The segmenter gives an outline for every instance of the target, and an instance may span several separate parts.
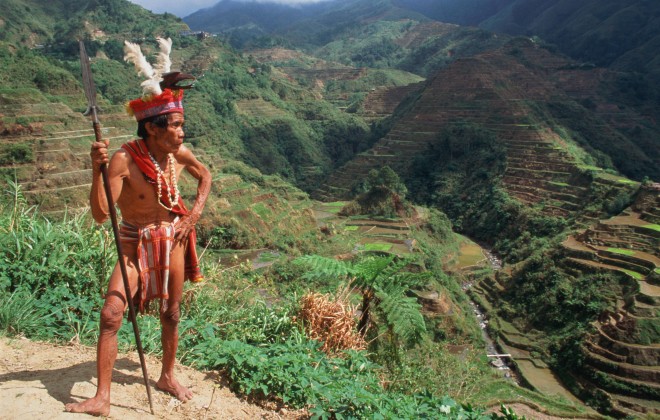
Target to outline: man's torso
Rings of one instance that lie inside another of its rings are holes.
[[[159,204],[156,190],[156,186],[148,182],[140,169],[129,155],[127,166],[127,176],[124,177],[122,191],[117,201],[117,205],[121,213],[122,220],[134,225],[143,226],[160,222],[172,222],[177,216]],[[180,165],[176,165],[176,178],[180,176],[182,168]],[[169,174],[169,168],[165,168],[164,173]],[[121,150],[116,153],[127,153]]]

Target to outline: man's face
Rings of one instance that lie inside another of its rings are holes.
[[[176,153],[182,144],[185,136],[184,133],[183,128],[185,120],[183,114],[179,113],[171,113],[167,115],[168,119],[168,126],[163,128],[155,126],[156,144],[157,146],[167,153]]]

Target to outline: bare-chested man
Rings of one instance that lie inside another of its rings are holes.
[[[108,176],[114,200],[121,211],[123,258],[125,262],[132,294],[138,292],[138,282],[142,283],[139,297],[135,300],[144,305],[145,287],[151,287],[140,274],[147,272],[153,277],[154,267],[145,267],[147,250],[137,246],[160,232],[165,232],[162,240],[173,237],[167,244],[169,252],[169,264],[159,263],[170,269],[156,274],[165,281],[160,285],[165,289],[150,298],[161,297],[160,318],[162,329],[161,339],[163,348],[162,372],[155,386],[185,402],[192,398],[192,392],[177,381],[174,376],[175,357],[178,344],[178,326],[184,278],[197,279],[189,270],[189,246],[195,247],[190,238],[204,207],[211,185],[211,176],[208,170],[183,143],[184,137],[184,117],[179,93],[168,90],[153,103],[149,102],[135,114],[138,124],[138,133],[142,138],[126,144],[109,159],[107,142],[96,142],[92,145],[93,179],[90,200],[92,215],[99,224],[109,218],[109,208],[104,192],[100,168],[103,163],[108,163]],[[97,350],[97,364],[98,384],[96,396],[85,401],[66,405],[66,410],[106,416],[110,410],[110,391],[113,367],[117,356],[117,336],[127,304],[121,273],[118,262],[111,276],[104,306],[101,311],[100,334]],[[179,196],[176,180],[184,169],[198,180],[197,195],[193,207],[187,212]],[[167,258],[162,249],[157,258]],[[148,231],[148,237],[139,236]]]

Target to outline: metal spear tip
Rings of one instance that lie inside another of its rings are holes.
[[[192,88],[196,79],[195,77],[189,74],[180,72],[170,72],[162,75],[163,80],[160,83],[161,89],[174,89],[172,90],[181,89],[187,89]],[[179,83],[186,81],[190,81],[185,84],[181,85]]]

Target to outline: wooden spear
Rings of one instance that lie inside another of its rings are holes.
[[[132,296],[128,280],[128,276],[122,250],[122,246],[120,240],[116,211],[108,178],[107,165],[103,163],[100,168],[109,210],[117,251],[119,264],[122,276],[129,312],[129,318],[132,324],[141,365],[144,381],[146,387],[151,413],[155,415],[144,354],[140,338]],[[79,40],[80,56],[84,88],[88,103],[88,107],[84,115],[89,115],[92,121],[95,137],[97,142],[102,142],[101,126],[97,114],[96,91],[92,76],[89,58],[88,58],[83,41]]]

